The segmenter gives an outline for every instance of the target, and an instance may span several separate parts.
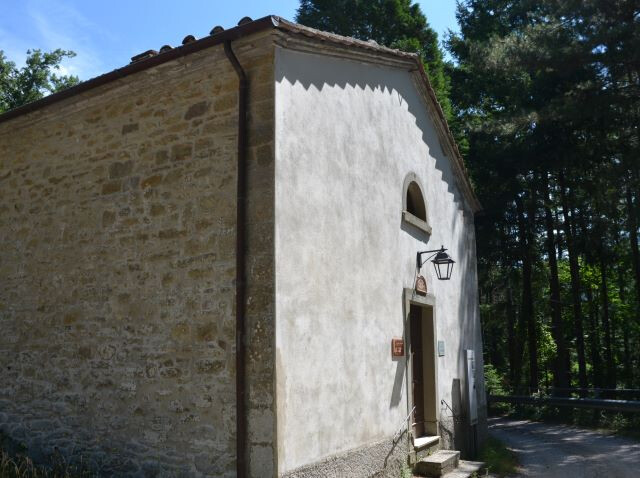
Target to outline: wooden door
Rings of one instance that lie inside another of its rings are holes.
[[[412,390],[413,404],[415,408],[413,415],[413,437],[420,437],[425,435],[425,420],[424,397],[424,355],[422,325],[422,308],[412,304],[410,306],[410,328],[411,350],[412,378]]]

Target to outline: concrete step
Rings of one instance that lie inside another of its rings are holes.
[[[472,461],[460,460],[458,464],[458,467],[442,476],[442,478],[467,478],[471,477],[474,473],[478,472],[478,476],[481,469],[485,467],[483,462],[476,462]]]
[[[418,461],[414,467],[414,473],[421,476],[440,477],[453,470],[458,466],[460,452],[451,450],[440,450]]]
[[[423,437],[415,438],[413,440],[414,450],[417,451],[427,447],[431,447],[438,444],[440,437],[438,436],[427,436]]]

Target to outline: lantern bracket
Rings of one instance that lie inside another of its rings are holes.
[[[417,253],[416,262],[417,269],[419,273],[422,266],[429,260],[434,264],[437,277],[440,280],[449,280],[451,277],[452,268],[455,261],[444,251],[448,250],[441,246],[441,248],[437,250],[422,251]],[[431,254],[428,258],[423,260],[422,256],[426,254]]]
[[[418,271],[419,271],[426,262],[436,256],[438,253],[447,251],[449,249],[445,249],[442,245],[441,248],[436,250],[431,250],[419,252],[417,253],[416,264]],[[432,254],[432,255],[423,260],[422,261],[422,256],[426,254]]]

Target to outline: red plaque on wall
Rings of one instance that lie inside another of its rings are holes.
[[[426,295],[427,293],[427,285],[426,280],[423,276],[419,275],[418,276],[416,280],[415,289],[416,293],[420,294],[421,295]]]
[[[400,357],[404,356],[404,340],[401,338],[392,338],[392,357]]]

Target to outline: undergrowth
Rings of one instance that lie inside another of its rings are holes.
[[[517,472],[518,462],[515,453],[505,447],[503,442],[494,437],[489,436],[483,448],[480,453],[480,459],[484,462],[488,472],[498,476],[503,477]]]
[[[400,478],[412,478],[413,476],[411,469],[407,464],[404,464],[401,470]]]
[[[26,455],[27,450],[25,446],[10,439],[0,432],[0,478],[90,478],[95,475],[84,469],[82,465],[78,466],[67,463],[65,459],[60,455],[51,456],[46,464],[40,464],[36,463]]]
[[[23,455],[10,456],[3,449],[0,453],[0,478],[89,478],[91,475],[87,472],[81,472],[75,467],[63,463],[59,463],[53,466],[48,466],[35,464],[30,458]]]

